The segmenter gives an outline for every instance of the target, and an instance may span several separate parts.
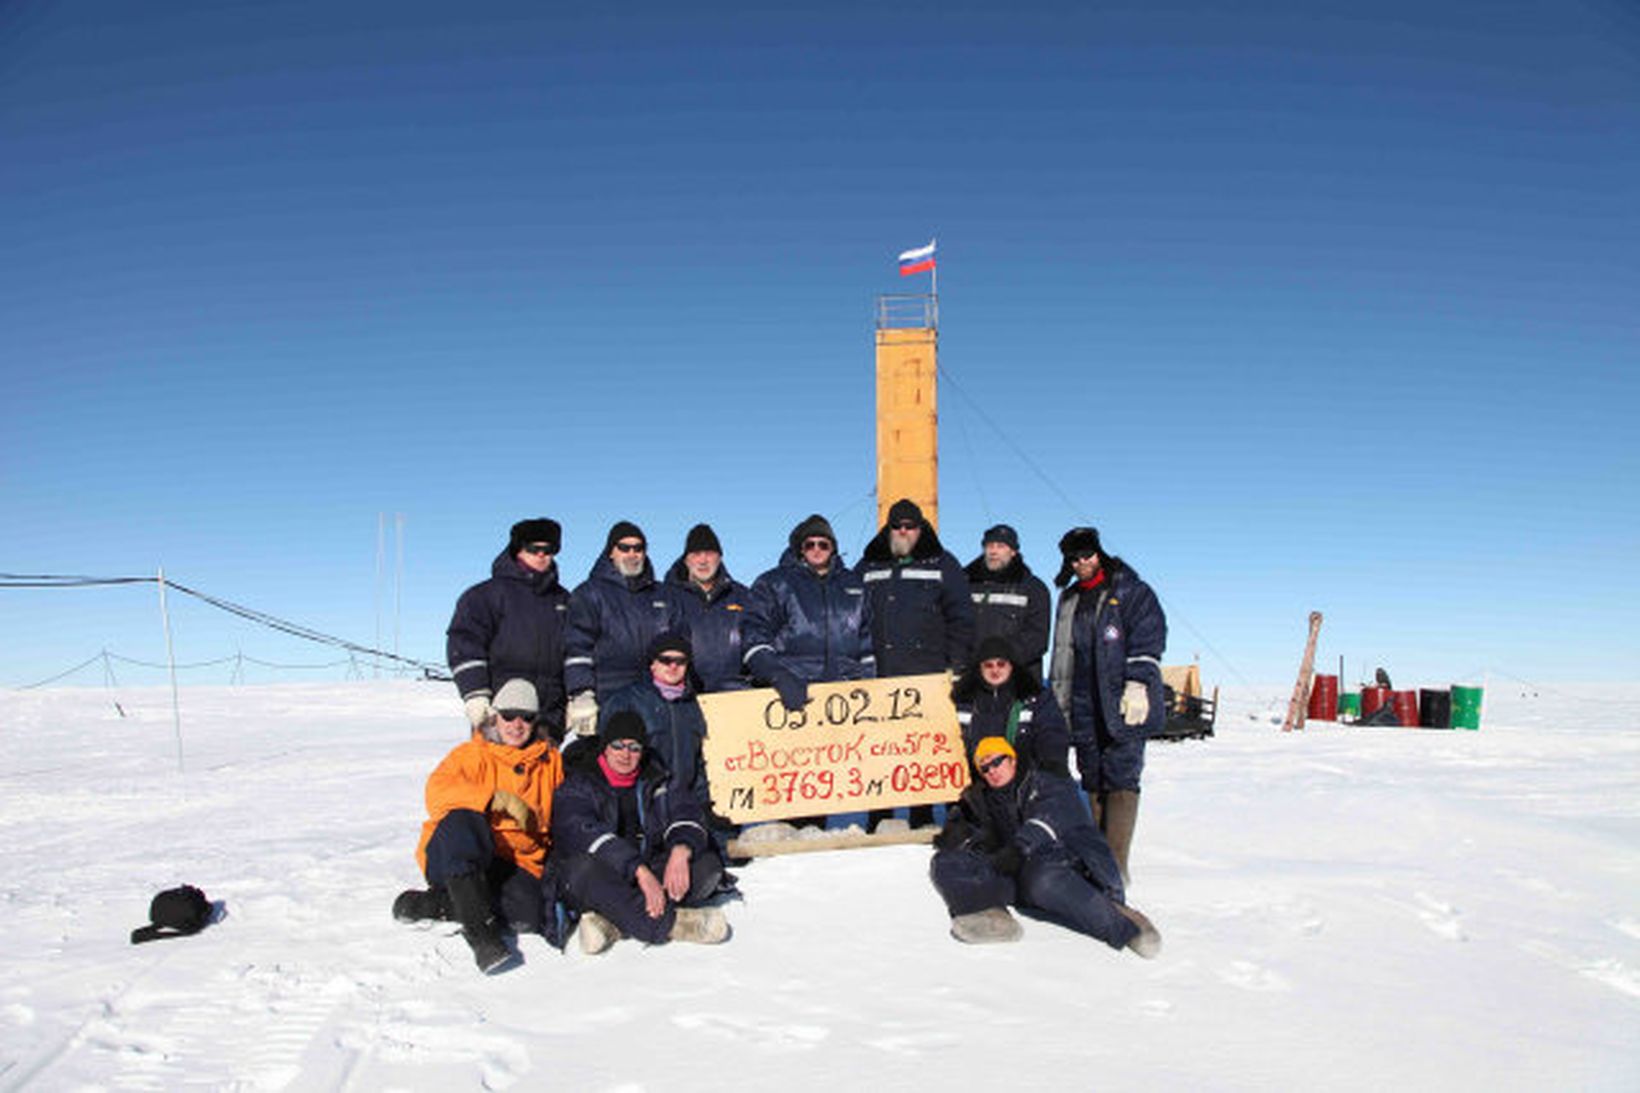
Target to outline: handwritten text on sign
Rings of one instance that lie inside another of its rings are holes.
[[[968,781],[968,768],[950,695],[950,679],[944,673],[809,685],[809,702],[802,710],[788,711],[771,688],[699,696],[708,729],[703,748],[715,810],[730,820],[740,823],[955,800]]]

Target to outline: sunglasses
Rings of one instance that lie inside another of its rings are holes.
[[[996,769],[1006,761],[1009,757],[1005,755],[996,755],[979,764],[978,769],[982,774],[991,772]]]
[[[500,709],[495,712],[500,719],[511,721],[521,721],[533,725],[536,721],[538,715],[534,712],[515,709]]]
[[[893,530],[902,531],[909,531],[918,529],[920,526],[918,523],[910,521],[903,521],[889,525]]]
[[[636,740],[618,740],[610,743],[606,746],[608,750],[630,753],[638,753],[643,751],[644,745]]]
[[[1097,557],[1097,551],[1079,551],[1070,555],[1071,560],[1076,561],[1086,561]]]
[[[804,550],[822,549],[831,550],[833,547],[831,540],[823,538],[811,538],[803,541],[802,548]]]
[[[619,542],[613,545],[615,550],[622,553],[640,553],[645,551],[646,545],[640,542],[636,543]]]
[[[676,654],[661,654],[654,657],[655,661],[663,665],[670,666],[683,666],[689,664],[689,657]]]
[[[541,543],[531,543],[523,547],[524,552],[536,555],[550,555],[555,554],[557,549],[555,544]]]

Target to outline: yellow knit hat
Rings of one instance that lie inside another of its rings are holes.
[[[980,740],[974,749],[973,758],[976,767],[982,766],[989,758],[998,755],[1004,755],[1010,758],[1017,758],[1017,753],[1004,737],[998,736],[989,736]]]

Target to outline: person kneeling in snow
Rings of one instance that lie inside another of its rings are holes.
[[[1006,905],[1029,909],[1116,948],[1129,948],[1141,957],[1152,958],[1160,951],[1161,936],[1145,915],[1126,906],[1119,872],[1109,848],[1083,808],[1075,783],[1065,776],[1034,768],[1000,735],[981,738],[972,755],[981,780],[966,788],[935,841],[936,851],[930,867],[931,878],[952,916],[951,934],[960,941],[975,943],[1017,941],[1023,932]]]
[[[700,906],[716,893],[724,864],[709,838],[704,806],[685,779],[672,779],[663,756],[647,748],[644,718],[630,710],[619,710],[603,718],[596,738],[577,740],[566,752],[567,773],[553,817],[554,865],[562,877],[566,905],[581,912],[579,939],[587,954],[599,954],[624,935],[654,944],[670,940],[716,943],[728,938],[728,924],[720,908]]]
[[[549,851],[554,792],[563,780],[562,759],[550,740],[537,737],[538,702],[535,687],[527,680],[511,679],[495,693],[492,712],[483,719],[470,740],[452,749],[429,777],[425,791],[429,815],[416,853],[430,889],[405,891],[394,902],[393,913],[398,921],[453,920],[459,923],[480,969],[491,974],[512,965],[514,955],[501,934],[503,920],[515,932],[547,932],[556,928],[556,898],[542,878]]]

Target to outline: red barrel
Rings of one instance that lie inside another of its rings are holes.
[[[1380,686],[1371,686],[1363,685],[1361,695],[1361,716],[1364,718],[1374,713],[1388,702],[1390,693],[1388,688]]]
[[[1401,726],[1406,727],[1419,727],[1418,691],[1414,690],[1398,691],[1391,692],[1390,699]]]
[[[1336,721],[1338,693],[1338,679],[1337,675],[1317,674],[1313,677],[1312,688],[1310,693],[1307,716],[1309,720],[1326,721]]]

